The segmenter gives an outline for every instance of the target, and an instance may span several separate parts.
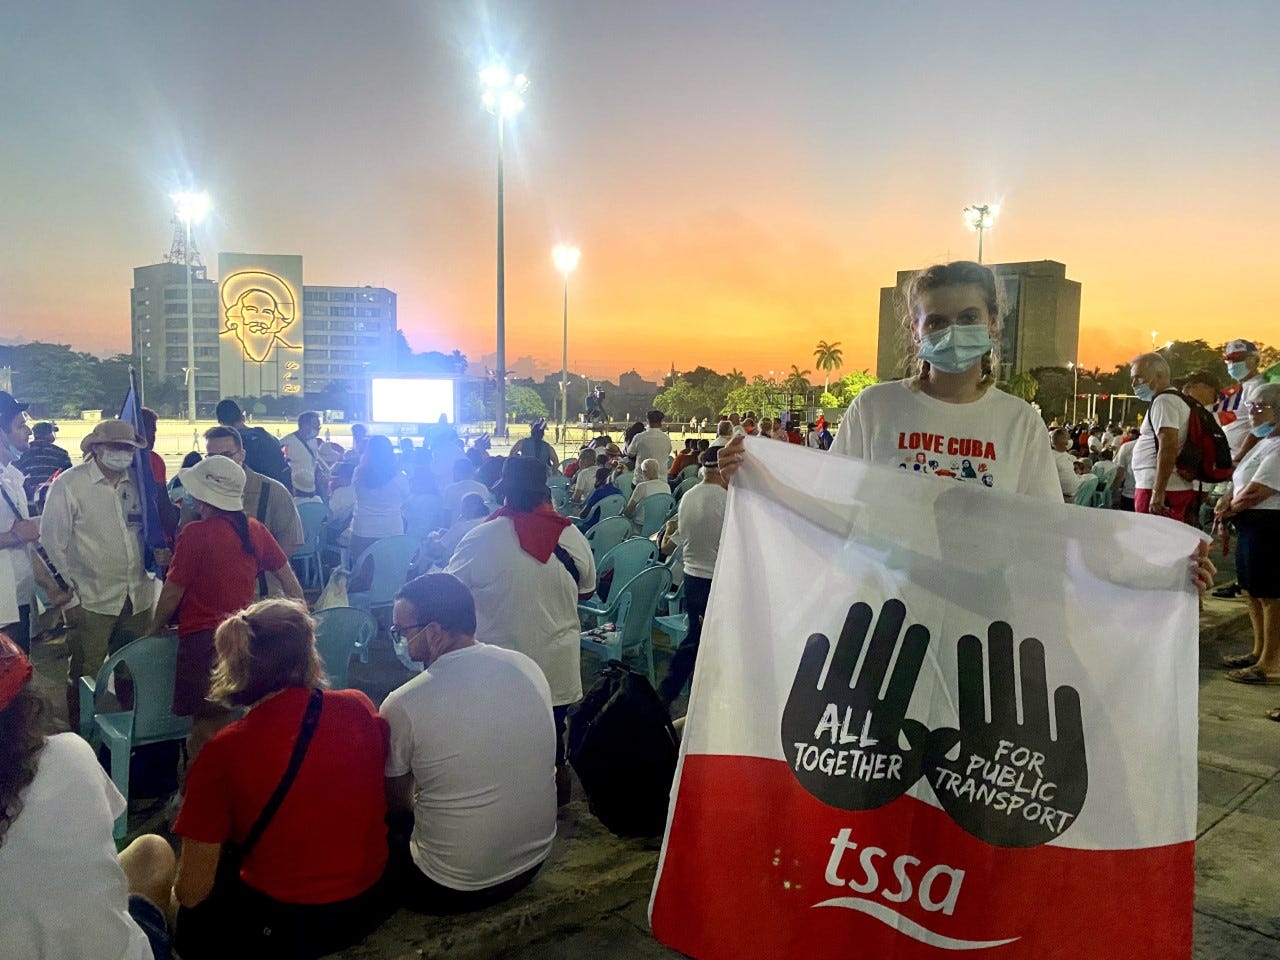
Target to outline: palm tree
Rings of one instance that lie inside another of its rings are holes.
[[[783,384],[791,396],[799,395],[804,398],[806,407],[808,402],[808,393],[813,388],[807,378],[811,371],[807,370],[801,371],[797,365],[793,364],[790,372],[785,379]]]
[[[824,393],[829,391],[829,385],[830,371],[841,368],[843,361],[842,351],[840,347],[840,342],[830,343],[821,339],[815,348],[814,353],[817,367],[825,372],[824,385]]]
[[[747,385],[747,379],[744,373],[736,368],[733,368],[726,376],[726,386],[731,390]]]

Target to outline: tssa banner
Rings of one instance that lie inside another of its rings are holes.
[[[699,960],[989,957],[1077,960],[1172,960],[1191,956],[1196,780],[1198,615],[1189,559],[1201,534],[1170,520],[1045,502],[944,478],[915,475],[792,446],[748,439],[746,462],[732,485],[650,917],[658,940]]]

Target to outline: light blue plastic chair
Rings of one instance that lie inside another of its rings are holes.
[[[569,485],[568,479],[561,472],[552,472],[548,478],[547,485],[553,489],[558,488],[567,489]]]
[[[360,571],[367,560],[372,562],[372,579],[367,590],[348,593],[349,606],[368,611],[392,605],[396,594],[406,581],[411,562],[418,548],[418,542],[406,535],[377,540],[352,562],[351,572]]]
[[[576,526],[582,527],[595,516],[596,521],[610,517],[619,516],[626,503],[626,498],[619,494],[613,494],[601,498],[586,515],[575,520]]]
[[[369,647],[378,632],[378,622],[366,611],[350,607],[333,607],[316,613],[316,645],[333,689],[346,689],[350,661],[353,655],[358,655],[363,663],[368,663]]]
[[[1114,469],[1100,478],[1099,486],[1094,496],[1093,505],[1098,508],[1108,509],[1112,508],[1114,485],[1120,470]]]
[[[633,471],[629,471],[618,476],[614,482],[617,487],[625,499],[629,499],[634,489],[635,475]]]
[[[639,526],[639,535],[646,538],[652,536],[661,530],[666,521],[670,516],[675,506],[675,499],[671,494],[658,492],[647,497],[638,504],[636,511],[637,515],[640,519]]]
[[[552,504],[555,510],[563,516],[568,514],[570,492],[567,486],[555,486],[549,486]]]
[[[701,465],[695,462],[684,468],[679,475],[679,481],[682,483],[690,479],[698,479],[699,472]]]
[[[1082,478],[1082,482],[1074,494],[1074,503],[1078,505],[1087,506],[1092,506],[1094,502],[1094,497],[1097,490],[1099,481],[1097,477],[1093,475],[1089,475]]]
[[[112,781],[127,800],[129,796],[130,759],[134,748],[165,741],[184,740],[190,732],[191,718],[174,716],[172,706],[179,639],[175,636],[150,636],[136,639],[122,647],[105,661],[95,678],[81,677],[79,681],[80,701],[79,733],[93,746],[104,745],[109,749]],[[113,673],[122,665],[132,674],[134,704],[132,710],[109,713],[96,713],[95,693],[106,686]],[[114,822],[113,837],[122,839],[127,829],[127,810]]]
[[[658,559],[658,546],[651,541],[641,538],[630,538],[620,543],[605,554],[597,564],[597,585],[606,573],[613,572],[610,594]],[[595,596],[578,604],[579,615],[585,622],[597,618],[604,613],[608,602],[600,598],[598,587]]]
[[[608,552],[626,539],[631,530],[631,523],[629,519],[624,517],[608,517],[598,523],[585,533],[585,537],[589,544],[597,566]]]
[[[699,478],[695,476],[680,482],[673,494],[674,500],[678,504],[686,493],[701,482]]]
[[[303,544],[289,558],[301,571],[300,580],[304,586],[315,586],[323,581],[323,569],[321,561],[321,543],[325,521],[328,515],[326,506],[319,502],[305,502],[297,504],[297,509],[302,522],[304,537]]]
[[[646,568],[620,587],[615,585],[610,595],[610,601],[601,615],[603,619],[612,620],[617,626],[617,632],[608,637],[599,637],[583,632],[580,642],[582,650],[591,652],[605,660],[621,661],[625,655],[639,652],[643,657],[650,682],[656,684],[652,642],[653,620],[659,601],[670,585],[670,572],[663,565],[654,565]]]

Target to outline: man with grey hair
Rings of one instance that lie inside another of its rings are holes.
[[[1075,494],[1080,486],[1083,479],[1075,469],[1075,459],[1070,452],[1071,440],[1070,432],[1064,428],[1056,428],[1051,435],[1051,445],[1053,452],[1053,457],[1064,501],[1073,502]]]
[[[1177,457],[1188,436],[1191,408],[1181,394],[1171,388],[1170,370],[1167,360],[1159,353],[1146,353],[1131,360],[1130,369],[1135,397],[1152,405],[1142,423],[1132,460],[1132,468],[1135,478],[1135,512],[1167,516],[1189,523],[1195,522],[1197,493],[1192,482],[1179,475],[1175,467]]]
[[[717,449],[726,445],[731,439],[734,434],[734,423],[729,419],[724,419],[718,422],[716,437],[709,443],[709,447]]]

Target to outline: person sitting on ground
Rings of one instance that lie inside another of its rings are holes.
[[[220,456],[231,459],[243,469],[245,481],[242,499],[242,507],[246,517],[254,517],[264,524],[286,556],[290,556],[301,547],[305,539],[301,518],[292,494],[280,483],[270,477],[260,474],[247,464],[241,433],[224,425],[206,430],[206,452],[209,457]],[[264,575],[258,580],[255,597],[282,595],[282,585],[273,577]]]
[[[443,567],[448,563],[462,537],[486,518],[490,511],[486,495],[475,493],[467,493],[462,497],[458,511],[458,517],[447,530],[434,530],[428,533],[422,543],[421,550],[429,564]]]
[[[551,504],[545,466],[528,458],[508,458],[498,491],[505,506],[462,538],[447,569],[470,588],[476,601],[479,624],[476,636],[483,642],[523,652],[540,666],[549,683],[555,710],[558,799],[568,802],[570,780],[564,753],[564,727],[568,706],[582,698],[578,602],[593,595],[596,585],[596,563],[585,537],[569,520],[557,514]]]
[[[556,734],[550,686],[537,663],[518,651],[476,642],[476,605],[469,589],[452,574],[431,574],[409,581],[397,595],[392,614],[392,633],[407,649],[407,657],[424,665],[423,672],[388,695],[380,711],[390,727],[390,747],[385,768],[391,837],[391,875],[396,891],[407,907],[427,913],[458,913],[482,908],[508,898],[531,881],[550,852],[556,832]]]
[[[226,708],[207,700],[215,659],[214,632],[226,617],[251,604],[260,573],[273,571],[287,596],[301,601],[304,594],[286,556],[268,529],[257,518],[246,517],[242,506],[245,471],[230,457],[213,455],[179,474],[202,519],[187,524],[179,534],[173,558],[146,634],[163,634],[174,613],[178,612],[178,647],[172,709],[174,715],[194,718],[186,750],[192,762],[210,736],[234,717]]]
[[[54,442],[58,429],[57,424],[50,422],[38,422],[32,429],[32,436],[27,449],[14,465],[25,476],[24,487],[29,501],[35,502],[38,488],[49,481],[60,471],[70,469],[72,465],[68,452]]]
[[[443,525],[447,527],[460,515],[461,500],[468,494],[477,494],[487,501],[489,489],[474,479],[475,471],[470,461],[462,458],[454,463],[453,468],[452,483],[444,488],[442,493],[443,511]]]
[[[126,811],[127,803],[99,763],[92,747],[73,732],[47,735],[48,707],[31,683],[33,672],[29,659],[11,638],[0,632],[0,958],[38,957],[47,960],[109,957],[113,960],[169,960],[169,939],[165,918],[175,866],[174,852],[163,838],[149,833],[137,837],[118,855],[112,833],[114,820]]]
[[[584,533],[593,528],[600,519],[599,510],[595,509],[597,504],[606,497],[615,495],[622,496],[621,491],[613,482],[614,472],[609,466],[600,466],[595,469],[595,488],[583,507],[581,514],[584,519],[581,528]]]
[[[281,440],[261,427],[247,427],[243,412],[236,402],[230,399],[223,399],[216,406],[215,415],[219,425],[237,430],[240,434],[245,464],[257,473],[280,483],[291,493],[292,474],[284,455]]]
[[[598,465],[599,457],[595,450],[584,449],[578,460],[579,468],[574,477],[574,484],[570,499],[573,503],[584,503],[595,487],[595,469]]]
[[[387,757],[388,727],[365,694],[356,690],[329,691],[315,643],[314,623],[302,603],[269,598],[228,617],[216,632],[217,660],[209,695],[229,710],[248,712],[214,736],[192,763],[174,832],[182,838],[181,861],[173,890],[179,905],[175,945],[185,960],[239,956],[309,958],[339,950],[364,938],[391,912],[382,881],[387,859],[383,770]],[[224,843],[243,847],[281,782],[286,786],[285,796],[246,853],[236,876],[217,876]],[[299,766],[290,763],[295,750],[302,754]]]
[[[555,471],[559,466],[559,458],[553,446],[544,439],[547,424],[545,418],[540,418],[531,425],[530,437],[520,439],[512,448],[510,456],[526,456],[546,463],[551,471]]]
[[[649,497],[659,493],[670,493],[670,486],[662,476],[661,466],[656,459],[651,458],[641,462],[638,473],[640,479],[635,483],[630,497],[622,512],[624,516],[632,518],[632,532],[639,535],[643,527],[644,512],[641,506],[642,502]]]

